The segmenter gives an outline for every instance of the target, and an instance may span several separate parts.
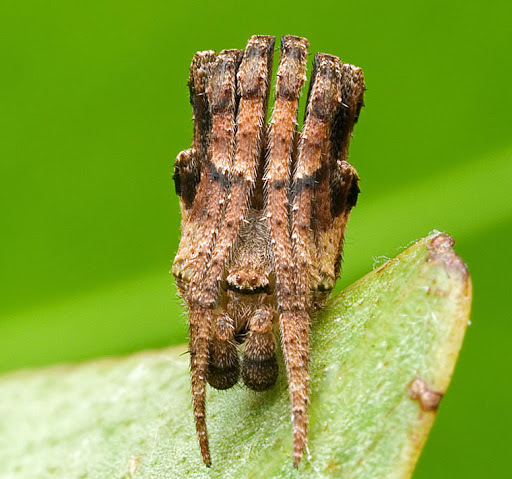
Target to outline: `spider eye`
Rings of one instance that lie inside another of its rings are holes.
[[[227,278],[227,286],[229,290],[243,294],[251,294],[268,293],[270,289],[269,286],[269,281],[268,274],[263,271],[258,271],[246,269],[244,270],[238,270],[230,273]]]

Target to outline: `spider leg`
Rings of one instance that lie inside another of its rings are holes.
[[[322,54],[317,54],[315,58],[307,107],[304,126],[299,145],[298,157],[292,190],[293,195],[292,222],[292,235],[293,253],[296,264],[296,292],[297,310],[306,311],[310,308],[310,280],[312,265],[311,244],[312,235],[311,226],[312,210],[315,187],[323,173],[322,169],[327,171],[327,158],[330,136],[334,118],[341,99],[341,65],[338,58],[330,55]]]
[[[274,386],[278,376],[278,366],[276,358],[276,346],[275,339],[272,327],[273,323],[274,312],[269,306],[262,306],[253,313],[249,321],[249,331],[244,343],[244,353],[242,369],[242,375],[244,383],[246,386],[256,391],[264,391],[269,389]]]
[[[201,278],[197,282],[197,286],[193,293],[193,300],[205,307],[213,307],[218,299],[221,279],[230,250],[238,235],[242,222],[246,218],[253,189],[256,182],[258,166],[262,154],[264,125],[267,108],[273,55],[274,37],[268,36],[252,36],[249,40],[238,73],[238,85],[240,96],[237,124],[236,143],[237,147],[232,172],[232,185],[221,231],[214,248],[208,268]]]
[[[173,266],[173,273],[177,280],[182,282],[185,260],[192,244],[196,225],[200,220],[206,205],[207,192],[209,185],[209,178],[207,174],[201,174],[208,166],[207,154],[211,127],[211,117],[208,100],[206,93],[208,83],[216,56],[215,51],[202,51],[195,54],[190,67],[189,81],[190,101],[193,108],[194,127],[193,144],[192,148],[179,153],[174,166],[174,177],[176,193],[180,196],[180,207],[182,215],[181,229],[182,233],[180,244]]]
[[[211,464],[205,418],[205,393],[208,359],[208,347],[211,333],[213,310],[200,307],[192,298],[207,262],[216,238],[228,192],[230,171],[234,154],[235,116],[237,104],[236,85],[236,74],[242,54],[240,50],[225,50],[220,53],[212,67],[211,80],[206,90],[212,119],[212,123],[208,155],[210,160],[205,168],[192,210],[189,223],[194,219],[192,239],[187,245],[195,252],[190,255],[191,278],[185,298],[189,307],[192,397],[198,438],[203,459],[207,467]],[[203,179],[206,184],[203,195],[202,187]],[[191,248],[194,241],[196,248]]]
[[[211,310],[191,307],[189,313],[189,346],[190,354],[191,386],[196,429],[202,457],[205,464],[208,468],[211,464],[206,424],[206,410],[205,406],[206,392],[206,381],[208,358],[208,349],[211,333],[211,329],[213,314]]]
[[[347,162],[349,142],[362,105],[365,86],[362,71],[357,67],[347,64],[341,64],[341,102],[334,120],[331,136],[331,149],[327,163],[328,168],[324,172],[324,178],[320,182],[315,192],[315,228],[317,258],[314,276],[317,281],[311,286],[315,293],[315,301],[321,304],[332,289],[340,273],[341,259],[345,230],[351,209],[356,203],[359,191],[357,171]]]
[[[218,298],[219,282],[230,248],[236,237],[242,220],[246,214],[251,190],[254,185],[258,159],[261,155],[261,138],[266,109],[268,84],[271,67],[273,37],[251,37],[241,66],[238,79],[241,98],[238,116],[238,129],[235,143],[235,108],[234,80],[226,67],[214,66],[208,92],[212,115],[212,131],[210,143],[211,169],[211,187],[208,193],[208,214],[198,231],[198,253],[191,280],[188,300],[190,307],[190,322],[202,322],[201,336],[193,339],[191,326],[191,342],[197,341],[195,350],[197,358],[191,362],[192,387],[197,431],[204,463],[210,464],[205,418],[205,383],[208,355],[207,337],[210,329],[203,323],[211,321],[214,306]],[[233,187],[224,217],[225,229],[219,239],[218,246],[214,245],[220,226],[220,222],[229,187],[232,182]],[[237,149],[234,167],[232,161],[236,143]],[[210,259],[211,250],[215,247],[214,256]],[[241,58],[237,51],[237,59]]]
[[[202,275],[208,261],[220,227],[223,211],[228,195],[231,172],[235,149],[235,121],[238,98],[236,91],[236,74],[242,55],[241,50],[224,50],[218,56],[212,68],[211,80],[207,88],[207,93],[212,119],[212,124],[208,156],[210,160],[204,176],[207,177],[206,205],[201,213],[201,220],[194,225],[193,239],[196,244],[195,251],[189,255],[192,263],[193,271],[189,286],[192,294],[198,287]],[[194,205],[191,217],[195,213],[196,205]],[[203,198],[198,198],[198,202]]]
[[[294,464],[297,466],[301,459],[307,436],[307,406],[309,399],[309,374],[308,367],[309,355],[310,285],[312,260],[310,251],[312,234],[311,227],[312,203],[316,178],[320,171],[328,148],[333,119],[340,100],[340,62],[336,57],[320,54],[315,57],[303,131],[300,138],[292,188],[293,205],[292,210],[292,256],[294,264],[294,282],[295,286],[292,311],[285,314],[281,322],[283,338],[289,359],[288,369],[292,407],[294,446]]]
[[[206,93],[211,72],[215,62],[216,54],[213,50],[196,52],[191,64],[189,80],[190,101],[193,108],[194,129],[193,146],[202,162],[206,162],[206,158],[209,144],[209,136],[211,128],[211,120],[210,108]]]
[[[296,310],[295,303],[292,253],[288,219],[289,215],[288,198],[288,191],[292,153],[296,131],[298,101],[305,78],[308,43],[303,37],[283,36],[281,43],[281,55],[277,74],[276,95],[269,133],[269,152],[264,179],[266,192],[266,211],[270,226],[276,277],[276,291],[283,348],[287,370],[292,409],[294,448],[293,458],[295,466],[299,464],[306,439],[306,414],[308,375],[308,326],[309,318],[306,312]]]

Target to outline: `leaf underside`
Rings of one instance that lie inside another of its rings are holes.
[[[440,232],[421,240],[333,298],[313,321],[311,343],[311,390],[309,448],[298,470],[292,467],[290,409],[283,365],[277,386],[267,393],[256,393],[239,386],[227,391],[208,390],[207,411],[213,466],[205,469],[200,457],[191,408],[187,353],[185,347],[146,352],[128,357],[7,374],[0,378],[0,461],[2,472],[8,478],[213,478],[287,478],[291,477],[394,478],[410,477],[434,419],[441,397],[447,390],[469,317],[471,298],[471,282],[465,265],[452,250],[453,240]]]

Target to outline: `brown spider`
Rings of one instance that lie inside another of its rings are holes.
[[[195,54],[190,69],[189,87],[194,116],[193,147],[180,153],[174,167],[174,178],[182,215],[182,238],[172,269],[180,292],[188,305],[190,322],[191,381],[195,421],[202,456],[207,467],[211,464],[205,418],[205,382],[218,389],[228,389],[238,382],[240,374],[246,386],[256,391],[266,391],[276,383],[277,373],[275,330],[279,329],[288,377],[293,423],[293,462],[296,467],[301,460],[307,437],[307,406],[309,398],[309,328],[311,314],[322,305],[339,275],[344,232],[351,208],[355,205],[359,191],[356,171],[347,161],[349,140],[363,102],[364,82],[361,70],[328,54],[316,54],[313,67],[303,130],[297,131],[297,108],[302,87],[305,82],[308,40],[288,35],[282,38],[273,109],[269,126],[266,121],[275,39],[271,36],[252,36],[245,50],[202,51]],[[237,343],[243,343],[243,357],[241,367]]]

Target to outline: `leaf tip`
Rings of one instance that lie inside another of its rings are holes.
[[[465,279],[469,278],[469,272],[467,266],[463,260],[457,255],[453,249],[455,242],[453,238],[445,233],[437,232],[429,238],[430,240],[428,244],[429,255],[427,261],[431,262],[442,263],[445,267],[445,268],[451,272],[457,272]]]

